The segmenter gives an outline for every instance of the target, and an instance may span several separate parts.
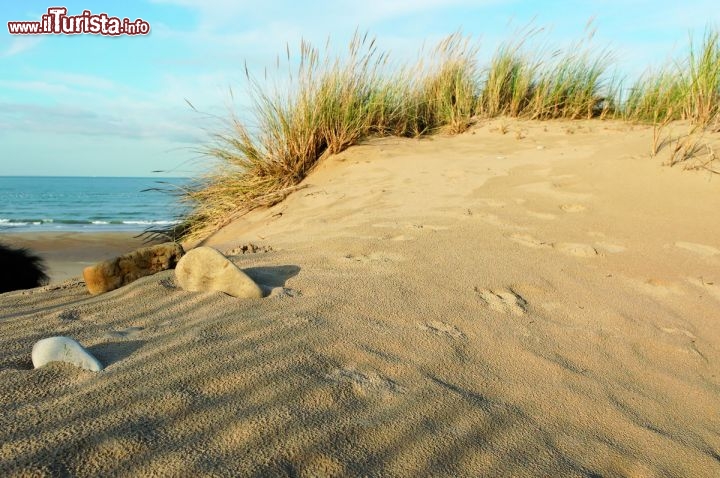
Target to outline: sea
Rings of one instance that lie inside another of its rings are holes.
[[[90,232],[133,231],[141,232],[150,228],[160,228],[177,223],[179,219],[187,210],[179,204],[177,197],[170,191],[176,191],[189,183],[189,178],[91,177],[34,177],[0,176],[0,233],[5,231],[20,232],[60,232],[67,231]]]

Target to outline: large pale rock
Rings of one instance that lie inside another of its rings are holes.
[[[178,284],[184,289],[190,291],[220,291],[235,297],[244,298],[259,298],[263,296],[262,289],[248,276],[217,250],[209,247],[198,247],[185,254],[176,266],[175,273]]]
[[[142,277],[175,267],[179,259],[183,256],[184,252],[181,245],[171,242],[142,248],[127,254],[87,267],[83,271],[83,276],[89,292],[94,295],[117,289]]]
[[[43,366],[50,362],[65,362],[87,370],[97,372],[103,369],[102,364],[76,341],[72,338],[61,336],[55,336],[38,341],[33,347],[31,357],[34,368],[38,368]]]

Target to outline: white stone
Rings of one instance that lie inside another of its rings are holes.
[[[72,338],[61,336],[55,336],[38,341],[33,347],[32,352],[32,362],[35,369],[43,366],[50,362],[60,361],[68,363],[84,369],[96,372],[103,369],[102,364],[91,354],[76,341]]]
[[[203,246],[195,248],[184,255],[177,264],[175,271],[177,281],[181,288],[188,291],[219,291],[235,297],[244,298],[263,298],[263,291],[254,281],[222,254],[213,248]]]

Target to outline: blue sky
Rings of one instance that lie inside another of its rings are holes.
[[[344,45],[356,29],[370,32],[395,60],[414,59],[423,41],[431,43],[459,29],[479,40],[481,58],[489,58],[498,44],[529,23],[547,28],[547,41],[566,45],[582,37],[587,21],[594,17],[595,45],[612,48],[619,72],[632,76],[683,52],[691,31],[700,36],[707,25],[720,25],[720,11],[715,0],[655,1],[637,0],[541,1],[497,0],[336,0],[331,2],[199,0],[156,0],[43,2],[30,0],[0,3],[0,175],[147,176],[160,169],[170,176],[194,175],[210,166],[196,152],[232,106],[228,88],[241,98],[245,87],[243,62],[256,74],[274,66],[277,54],[284,53],[286,44],[296,47],[302,37],[321,47],[329,36],[336,45]],[[152,32],[147,36],[52,35],[16,36],[7,33],[7,21],[39,20],[50,6],[66,6],[70,15],[81,14],[83,10],[150,22]],[[195,112],[185,103],[186,98],[202,113]]]

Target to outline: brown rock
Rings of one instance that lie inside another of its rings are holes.
[[[174,268],[184,253],[181,245],[171,242],[138,249],[130,253],[87,267],[83,271],[83,276],[89,292],[94,295],[110,291],[130,283],[142,277],[154,274],[161,271]]]

